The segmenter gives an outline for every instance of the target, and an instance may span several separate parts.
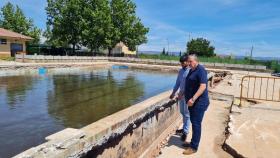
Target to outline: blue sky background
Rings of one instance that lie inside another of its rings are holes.
[[[169,51],[184,51],[186,46],[186,41],[190,38],[204,37],[211,41],[216,48],[216,53],[223,54],[248,55],[253,44],[254,48],[254,56],[259,57],[280,57],[280,0],[274,0],[264,1],[262,0],[134,0],[137,5],[137,14],[142,20],[144,24],[150,28],[148,36],[148,43],[140,46],[138,50],[151,51],[160,51],[165,47],[167,50],[169,40]],[[24,11],[27,16],[32,18],[38,27],[45,29],[46,16],[45,12],[46,0],[1,0],[0,7],[9,1],[20,6]]]

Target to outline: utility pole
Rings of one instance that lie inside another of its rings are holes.
[[[138,59],[138,44],[136,47],[136,56]]]
[[[252,45],[251,50],[250,57],[252,60],[253,55],[253,51],[254,47]]]
[[[250,65],[252,60],[253,55],[253,51],[254,47],[252,45],[250,55]]]
[[[167,52],[169,53],[169,39],[167,38],[168,50]]]

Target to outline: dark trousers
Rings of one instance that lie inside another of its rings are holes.
[[[201,136],[201,126],[205,111],[205,110],[200,108],[194,107],[190,107],[192,108],[189,108],[190,115],[190,119],[192,124],[192,136],[191,143],[190,145],[193,149],[198,150],[198,148]]]

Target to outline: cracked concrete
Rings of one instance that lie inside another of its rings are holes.
[[[229,138],[226,140],[226,144],[237,151],[241,155],[245,157],[250,157],[263,158],[267,157],[271,158],[275,158],[279,157],[280,151],[279,153],[280,145],[280,121],[279,117],[280,113],[280,106],[267,103],[261,103],[259,104],[251,105],[238,109],[238,114],[236,110],[233,110],[233,114],[231,116],[231,122],[229,130],[230,134]]]
[[[243,157],[262,158],[266,157],[275,158],[279,157],[280,139],[280,121],[279,117],[280,111],[280,102],[272,102],[256,100],[242,102],[242,107],[239,107],[240,99],[235,99],[235,100],[230,117],[230,121],[228,124],[228,136],[225,142],[224,146],[230,153],[236,157]],[[271,75],[267,73],[263,73],[240,71],[233,71],[232,76],[212,90],[216,92],[221,92],[234,95],[236,97],[240,97],[240,90],[241,78],[246,75],[252,75],[269,77]],[[260,83],[256,81],[256,86],[260,85]],[[233,84],[227,84],[227,82],[231,82]],[[280,82],[275,84],[279,86]]]

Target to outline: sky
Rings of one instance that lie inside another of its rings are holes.
[[[215,48],[215,52],[219,54],[249,55],[253,45],[253,57],[280,57],[280,0],[271,0],[267,1],[261,0],[134,0],[137,6],[137,14],[141,19],[145,26],[149,27],[148,42],[139,46],[139,51],[162,51],[164,48],[172,52],[186,51],[186,42],[194,38],[202,37],[208,39]],[[45,29],[46,17],[45,9],[46,5],[46,0],[1,0],[0,7],[8,2],[19,5],[27,16],[32,18],[36,26]]]

